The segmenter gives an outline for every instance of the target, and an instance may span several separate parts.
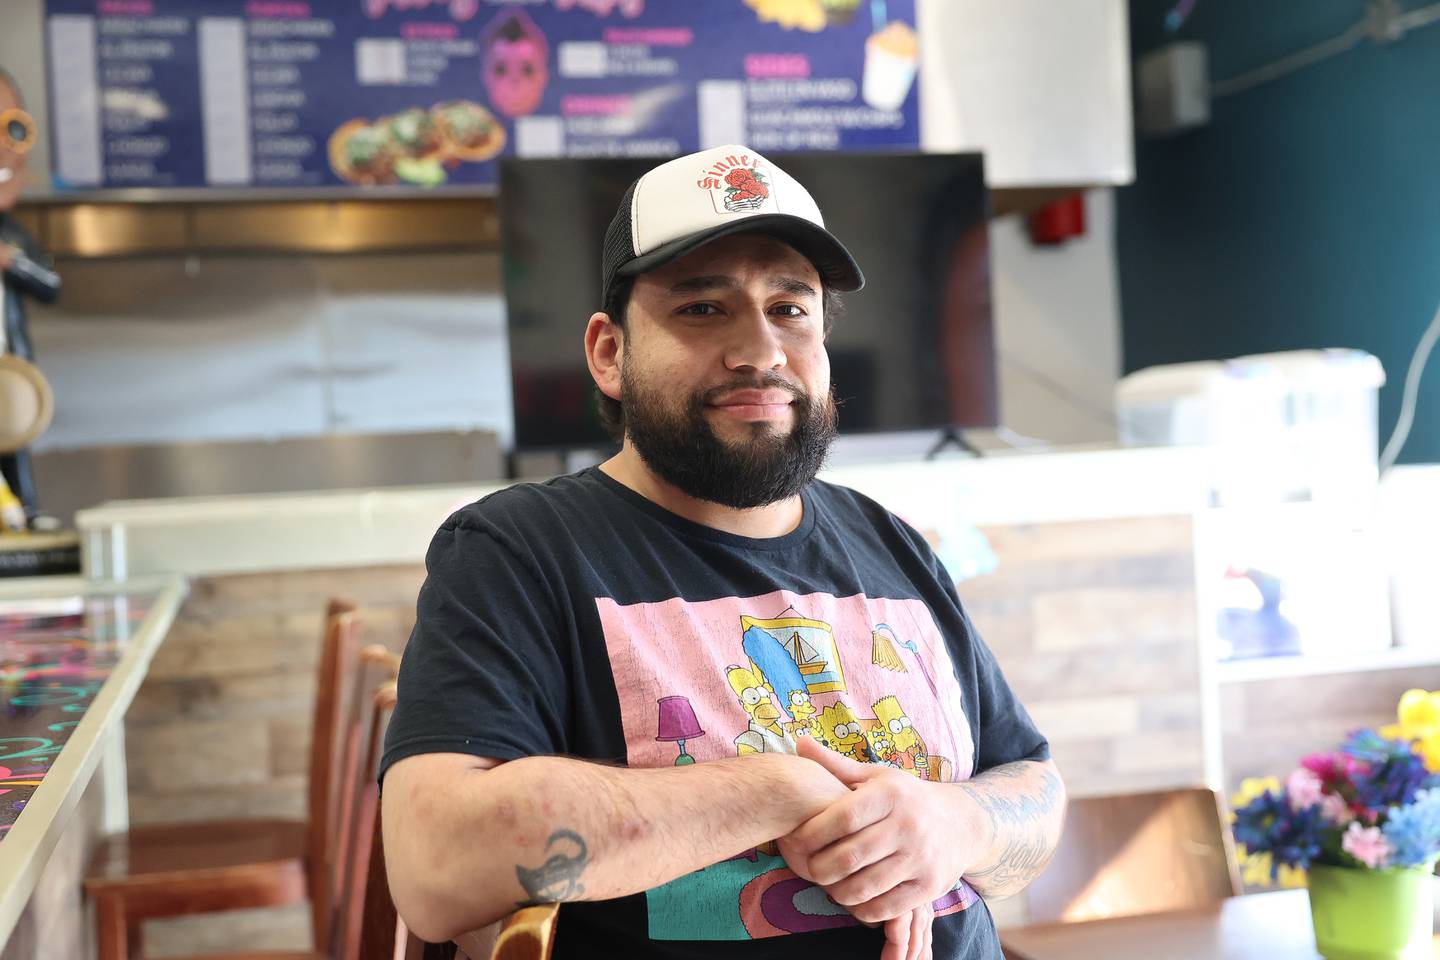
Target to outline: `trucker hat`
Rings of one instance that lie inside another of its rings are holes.
[[[788,243],[813,263],[826,286],[841,292],[861,289],[864,275],[844,245],[826,229],[819,208],[807,190],[791,176],[747,146],[730,144],[683,156],[657,165],[629,186],[607,230],[602,253],[602,291],[607,297],[616,280],[633,277],[664,265],[717,238],[742,233],[763,233]]]

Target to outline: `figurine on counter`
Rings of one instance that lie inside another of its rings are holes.
[[[30,297],[45,303],[53,302],[60,293],[60,278],[27,231],[8,213],[18,201],[25,177],[26,156],[37,140],[38,132],[34,119],[24,108],[22,94],[13,77],[0,67],[0,283],[0,347],[0,355],[9,354],[28,362],[34,359],[26,322],[25,299]],[[27,518],[33,520],[39,509],[28,449],[0,455],[0,473],[21,501]]]

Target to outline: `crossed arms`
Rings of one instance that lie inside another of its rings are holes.
[[[503,763],[459,754],[428,754],[400,760],[387,772],[382,812],[388,877],[399,912],[416,935],[437,943],[490,924],[521,905],[572,900],[605,900],[645,891],[774,839],[794,872],[819,884],[862,922],[895,924],[942,896],[962,877],[984,897],[1004,897],[1018,892],[1044,868],[1058,841],[1065,808],[1064,786],[1052,762],[1024,760],[993,768],[963,783],[927,783],[895,769],[857,763],[801,737],[801,755],[761,754],[664,769],[630,769],[559,757],[531,757]]]

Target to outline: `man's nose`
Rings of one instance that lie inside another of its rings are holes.
[[[732,341],[727,351],[726,364],[728,368],[737,370],[748,368],[764,371],[785,367],[787,356],[774,325],[760,305],[744,310],[732,327]]]

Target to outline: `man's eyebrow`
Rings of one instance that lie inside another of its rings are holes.
[[[797,296],[818,296],[817,292],[811,285],[800,279],[788,277],[776,277],[771,280],[770,285],[772,289]]]
[[[668,289],[671,295],[684,295],[709,292],[716,290],[732,290],[740,288],[740,284],[734,277],[726,275],[701,275],[677,282]],[[775,277],[770,280],[769,286],[773,290],[797,296],[818,296],[817,291],[805,281],[790,277]]]
[[[718,289],[735,289],[739,287],[739,283],[735,278],[724,275],[704,275],[690,278],[676,283],[668,290],[672,294],[690,294],[707,292]]]

